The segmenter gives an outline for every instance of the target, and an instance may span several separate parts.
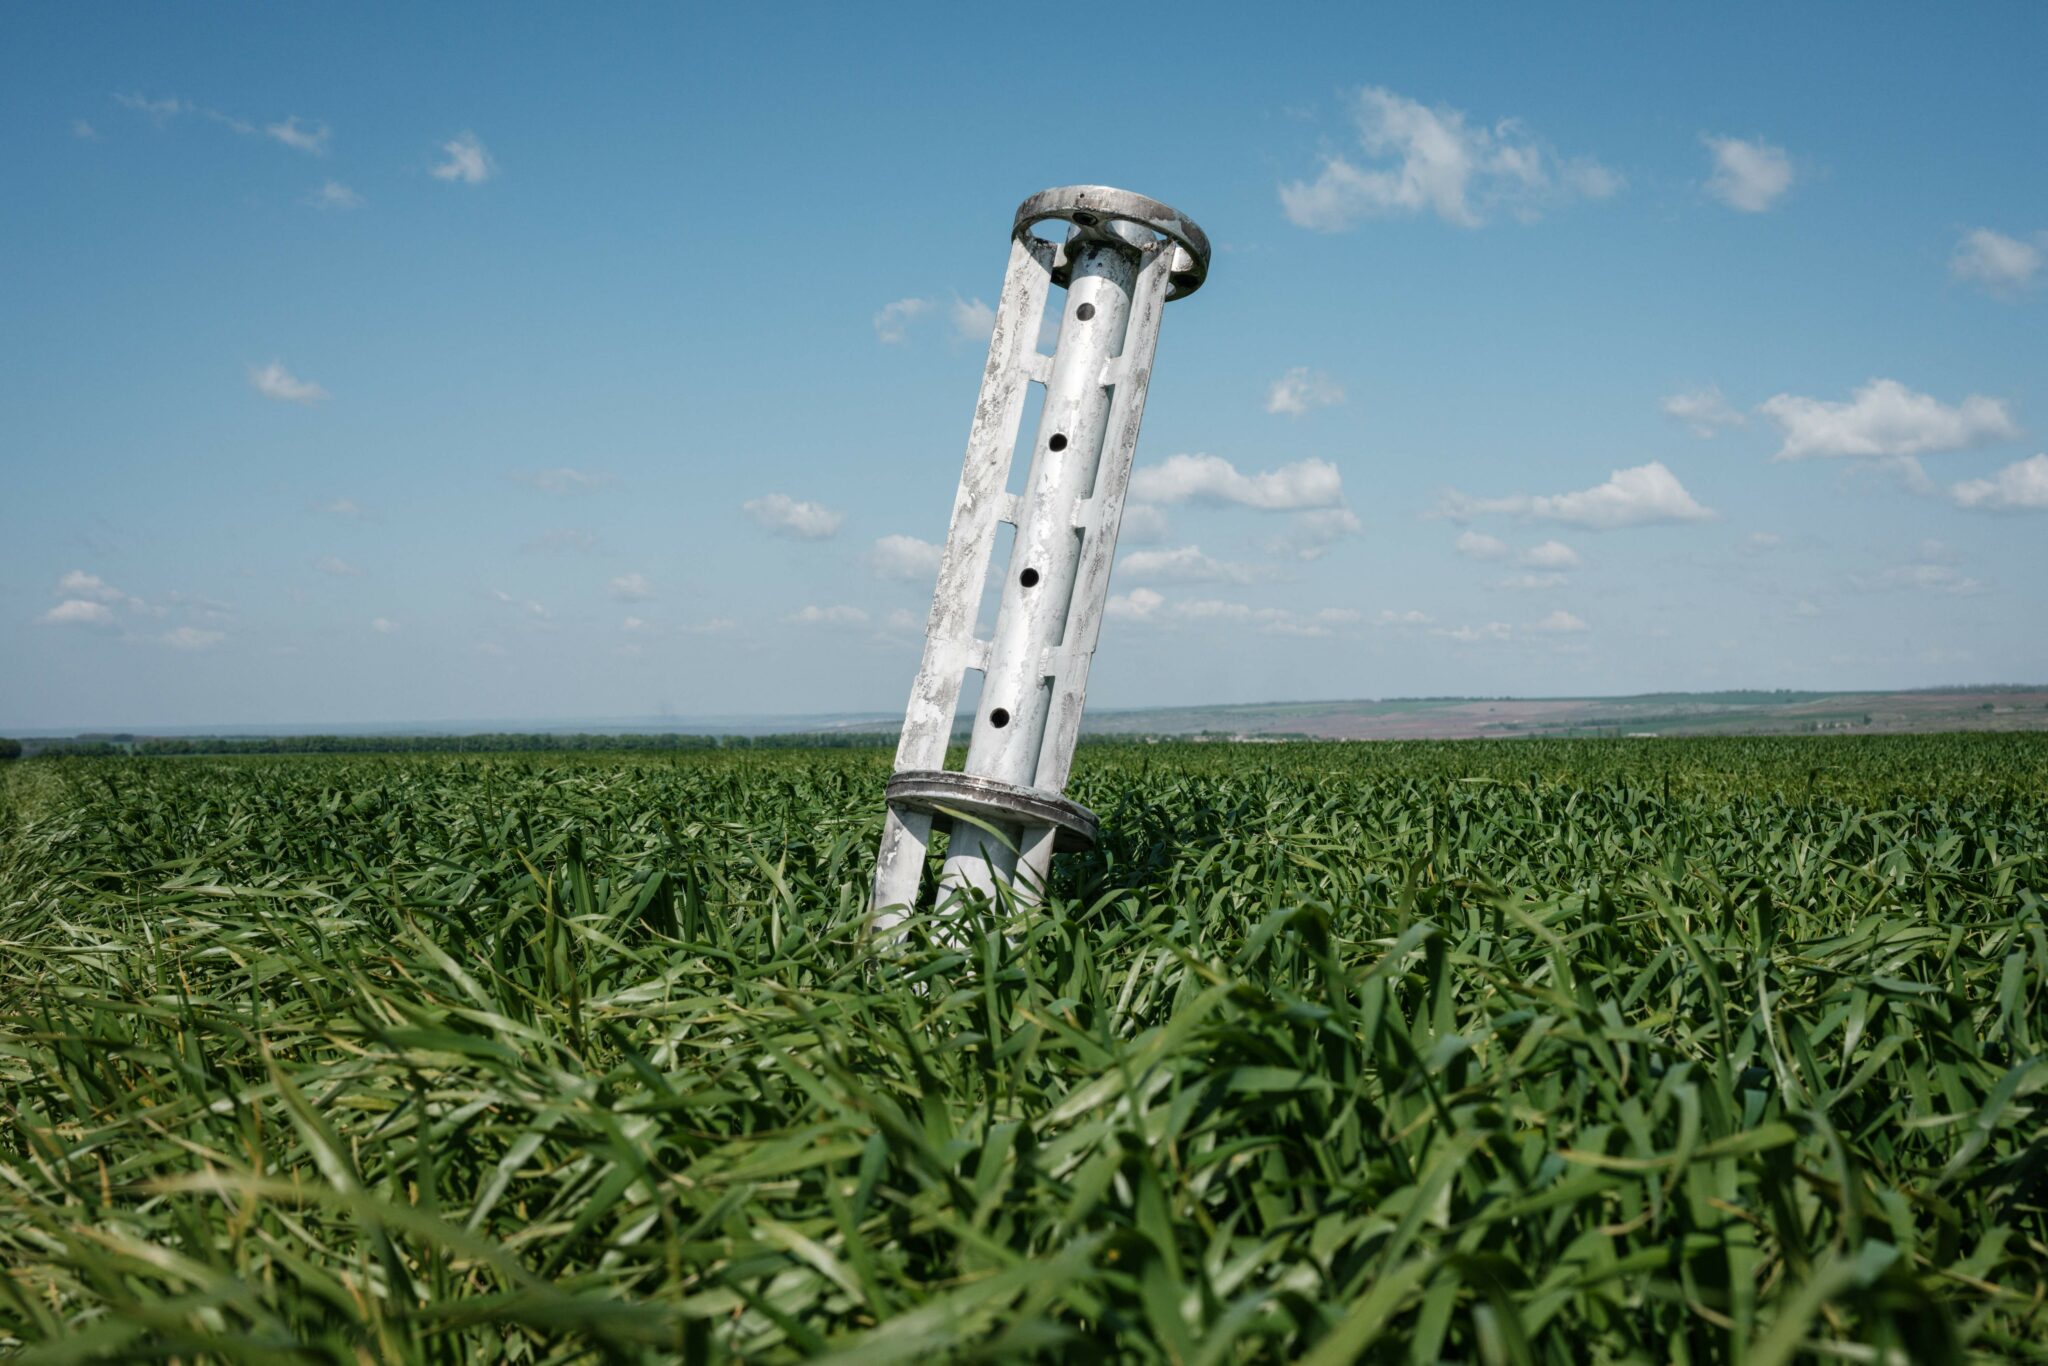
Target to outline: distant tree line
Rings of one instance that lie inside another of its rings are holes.
[[[898,738],[895,730],[866,732],[846,731],[757,735],[480,733],[463,735],[191,737],[156,737],[129,735],[83,736],[69,739],[29,741],[31,755],[72,756],[188,756],[258,754],[338,754],[590,751],[660,751],[734,749],[861,748],[894,746]],[[0,740],[0,757],[8,757],[4,745],[21,752],[21,742]]]

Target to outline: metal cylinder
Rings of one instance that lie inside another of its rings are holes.
[[[1139,252],[1111,240],[1087,244],[1076,254],[994,633],[989,663],[963,771],[1025,787],[1035,785],[1055,681],[1044,668],[1048,653],[1060,646],[1071,615],[1082,546],[1075,511],[1092,491],[1105,441],[1113,390],[1101,383],[1110,363],[1123,349]],[[1003,829],[1010,846],[978,827],[956,822],[943,885],[971,885],[991,893],[996,878],[1012,878],[1022,831]]]
[[[1079,186],[1041,192],[1021,205],[1014,220],[1012,250],[920,664],[896,757],[872,902],[875,928],[890,929],[914,902],[934,815],[954,818],[942,886],[1034,896],[1048,875],[1055,841],[1093,840],[1096,820],[1064,797],[1147,389],[1163,305],[1201,287],[1210,250],[1202,231],[1164,204],[1108,187]],[[973,669],[985,675],[963,772],[947,773],[942,764],[964,674]],[[990,639],[973,637],[997,526],[1006,521],[1017,530]],[[1004,492],[1028,385],[1036,382],[1047,390],[1022,494]],[[1050,358],[1036,352],[1038,325],[1052,285],[1067,289],[1058,340]],[[1054,244],[1031,231],[1051,219],[1069,224],[1065,242]]]

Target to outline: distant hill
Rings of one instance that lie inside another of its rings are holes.
[[[2048,731],[2048,684],[1881,692],[1736,691],[1526,699],[1453,697],[1340,700],[1089,711],[1083,738],[1179,737],[1257,741],[1297,739],[1431,739],[1698,735],[1893,734],[1951,731]],[[862,746],[891,744],[901,721],[872,714],[714,718],[700,730],[677,727],[673,718],[620,718],[585,729],[573,723],[267,728],[164,729],[23,737],[25,753],[420,752],[577,749],[692,749],[716,747]],[[965,741],[968,719],[962,716],[955,739]]]
[[[1430,698],[1279,703],[1091,712],[1085,728],[1089,734],[1203,735],[1251,739],[1306,738],[1349,739],[1499,738],[1640,735],[1754,735],[1836,733],[1912,733],[1964,730],[2048,730],[2048,686],[1954,688],[1903,692],[1841,692],[1750,691],[1569,698]]]

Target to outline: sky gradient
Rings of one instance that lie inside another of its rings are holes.
[[[1107,39],[1057,10],[1037,24],[950,7],[11,7],[0,22],[0,461],[0,729],[319,725],[900,710],[913,673],[1017,202],[1051,184],[1106,182],[1165,200],[1202,224],[1218,247],[1206,288],[1167,311],[1092,706],[1412,695],[1601,694],[1670,689],[1891,687],[2048,680],[2048,211],[2040,6],[1517,10],[1435,7],[1422,15],[1190,6]]]

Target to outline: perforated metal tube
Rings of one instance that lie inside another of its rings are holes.
[[[926,776],[897,789],[924,793],[917,803],[889,802],[873,894],[874,926],[891,929],[916,897],[934,814],[949,809],[928,795],[943,786],[943,757],[966,670],[986,672],[963,772],[981,783],[971,819],[955,819],[942,885],[991,893],[1007,882],[1022,896],[1035,895],[1049,873],[1055,831],[1043,814],[1061,796],[1072,759],[1164,303],[1199,289],[1206,275],[1209,245],[1199,229],[1163,204],[1104,186],[1046,190],[1020,206],[1013,229],[1013,246],[920,665],[896,758],[896,771]],[[972,635],[997,528],[1004,521],[1018,528],[991,638]],[[1027,385],[1044,383],[1046,396],[1022,494],[1004,493]],[[1067,287],[1056,348],[1050,357],[1036,354],[1034,340],[1050,287]],[[1033,226],[1054,218],[1072,225],[1065,244],[1056,245],[1032,235]]]

